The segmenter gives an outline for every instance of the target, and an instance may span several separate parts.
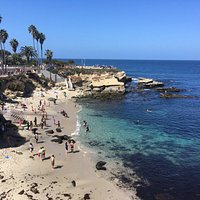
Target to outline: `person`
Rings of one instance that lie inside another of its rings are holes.
[[[45,149],[46,148],[42,147],[42,156],[41,154],[42,162],[45,158]]]
[[[58,128],[60,128],[61,127],[60,122],[59,120],[57,126],[58,124]]]
[[[54,115],[52,118],[53,118],[54,126],[56,124]]]
[[[41,146],[38,152],[38,157],[41,157],[42,159],[42,148]]]
[[[43,121],[42,121],[40,125],[41,125],[41,129],[43,129],[44,124]]]
[[[84,119],[83,124],[83,126],[86,127],[87,125],[87,123]]]
[[[36,118],[35,116],[34,121],[35,126],[37,126],[37,116]]]
[[[51,157],[51,163],[52,169],[54,169],[55,161],[55,156],[53,154]]]
[[[67,96],[65,91],[64,94],[65,100]]]
[[[33,144],[31,143],[30,142],[29,149],[32,154],[34,147],[33,149]]]
[[[32,130],[33,126],[33,122],[31,120],[30,122],[30,130]]]
[[[74,152],[74,144],[72,140],[70,143],[71,152]]]
[[[27,122],[27,130],[29,130],[30,125],[28,120]]]
[[[68,144],[66,140],[65,147],[67,153],[68,151]]]
[[[35,138],[37,144],[38,142],[38,133],[35,133]]]
[[[87,124],[86,128],[86,132],[89,132],[89,126]]]

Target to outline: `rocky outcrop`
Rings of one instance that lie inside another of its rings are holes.
[[[164,83],[162,82],[156,81],[152,79],[146,78],[139,78],[138,83],[138,85],[139,87],[148,88],[163,87],[164,85]]]
[[[165,93],[161,93],[160,96],[160,98],[194,98],[192,96],[184,95],[177,94]]]
[[[99,161],[98,163],[97,161],[96,168],[98,170],[106,170],[106,167],[105,166],[106,162],[104,161]]]
[[[91,83],[90,86],[93,92],[94,91],[99,91],[105,93],[124,93],[125,91],[124,83],[119,81],[118,80],[118,79],[112,76],[111,77],[109,76],[107,76],[102,77],[98,78],[100,79],[94,78],[93,78]]]
[[[0,92],[4,94],[7,97],[11,99],[15,98],[19,96],[21,97],[22,96],[26,97],[31,95],[32,93],[36,88],[37,87],[47,87],[47,85],[48,81],[44,78],[39,76],[35,73],[29,73],[26,75],[15,75],[6,77],[2,77],[0,80]]]
[[[168,87],[170,88],[156,88],[155,90],[159,92],[180,92],[185,90],[173,87]]]

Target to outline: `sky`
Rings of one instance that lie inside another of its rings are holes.
[[[32,38],[28,31],[28,27],[32,24],[36,26],[38,30],[46,35],[46,39],[44,43],[44,49],[49,49],[53,51],[54,58],[111,59],[147,59],[170,60],[200,60],[200,0],[56,0],[7,0],[0,3],[0,14],[3,18],[0,29],[6,29],[9,35],[8,41],[6,44],[6,48],[11,51],[9,42],[12,38],[16,38],[20,42],[19,46],[32,46]]]

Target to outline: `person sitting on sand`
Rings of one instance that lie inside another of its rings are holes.
[[[52,169],[54,169],[55,161],[55,156],[53,154],[51,157],[51,163]]]
[[[34,147],[33,149],[33,144],[31,143],[30,142],[29,149],[32,154]]]

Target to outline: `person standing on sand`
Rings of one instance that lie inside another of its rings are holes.
[[[34,118],[34,123],[37,128],[37,117]]]
[[[32,154],[34,147],[33,149],[33,144],[31,143],[30,142],[29,149]]]
[[[33,122],[31,120],[30,122],[30,130],[32,130],[33,126]]]
[[[35,138],[37,144],[38,142],[38,133],[35,133]]]
[[[58,128],[60,128],[61,127],[60,122],[59,120],[57,126],[58,124]]]
[[[44,147],[43,146],[42,153],[42,160],[44,160],[45,159],[45,155],[46,151]]]
[[[52,119],[53,117],[54,126],[56,124],[55,121],[55,117],[53,115]]]
[[[65,147],[66,152],[68,152],[68,144],[66,140]]]
[[[53,154],[51,157],[51,163],[52,169],[54,169],[55,161],[55,156]]]
[[[72,140],[70,143],[71,154],[73,151],[74,153],[74,144]]]

